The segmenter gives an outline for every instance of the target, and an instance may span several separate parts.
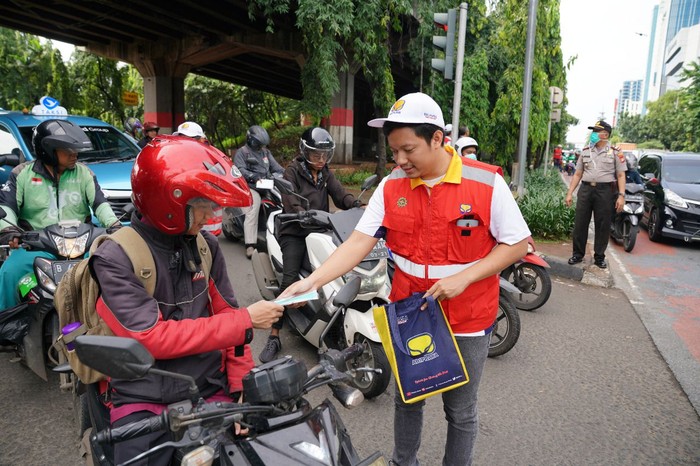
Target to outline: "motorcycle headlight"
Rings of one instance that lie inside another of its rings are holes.
[[[633,212],[629,204],[625,204],[623,207],[623,211],[627,213],[632,214]]]
[[[669,189],[664,189],[665,199],[666,203],[670,206],[686,209],[689,207],[683,198],[674,192]]]
[[[82,257],[85,253],[89,233],[85,234],[75,238],[67,238],[56,235],[52,235],[52,239],[56,245],[58,253],[63,257],[72,259],[73,258]]]
[[[35,272],[37,281],[41,287],[53,293],[56,289],[56,285],[50,273],[51,267],[47,260],[46,262],[48,264],[45,268],[41,266],[35,267]]]
[[[213,448],[208,445],[204,445],[191,451],[184,456],[180,464],[182,466],[211,466],[215,458],[215,452]]]
[[[643,205],[639,205],[635,211],[634,210],[634,214],[642,214],[643,212]]]
[[[385,283],[387,275],[387,264],[386,260],[382,260],[376,269],[375,268],[371,275],[365,275],[355,272],[351,272],[343,276],[346,282],[354,276],[359,276],[361,279],[360,289],[358,294],[373,293],[377,293]]]

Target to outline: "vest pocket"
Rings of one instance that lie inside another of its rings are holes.
[[[390,249],[398,254],[407,256],[415,242],[414,234],[414,226],[415,222],[413,217],[405,215],[401,216],[397,215],[386,215],[383,224],[387,229],[387,244]]]
[[[490,241],[490,235],[488,228],[477,213],[472,212],[469,216],[461,216],[450,221],[448,225],[447,258],[451,261],[462,263],[470,263],[485,256],[491,250]]]

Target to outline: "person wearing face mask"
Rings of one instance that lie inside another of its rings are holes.
[[[588,235],[588,229],[592,214],[595,221],[594,264],[603,269],[607,268],[605,257],[614,205],[615,211],[620,212],[624,206],[625,178],[626,164],[623,152],[611,146],[608,140],[612,133],[612,127],[606,122],[601,120],[587,128],[592,130],[589,145],[582,150],[577,162],[576,169],[565,198],[566,205],[571,206],[573,193],[580,181],[582,185],[578,192],[573,237],[573,255],[567,262],[572,265],[583,262]]]

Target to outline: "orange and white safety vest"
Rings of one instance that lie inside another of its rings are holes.
[[[453,156],[444,179],[428,191],[421,179],[408,179],[402,169],[395,169],[388,177],[384,187],[384,217],[382,225],[386,228],[386,242],[393,255],[396,266],[390,299],[394,301],[402,299],[413,293],[426,291],[438,280],[455,274],[469,267],[488,255],[497,243],[489,230],[491,219],[491,204],[496,174],[499,168],[488,164],[457,156],[451,147],[445,148]],[[492,327],[496,317],[499,294],[498,276],[494,275],[472,284],[459,296],[441,302],[454,333],[476,333]]]

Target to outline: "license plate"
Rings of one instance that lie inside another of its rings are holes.
[[[65,274],[65,273],[76,265],[82,261],[78,260],[73,260],[71,261],[60,261],[52,262],[52,269],[54,281],[57,285]]]
[[[389,257],[388,249],[385,241],[386,240],[380,239],[373,248],[370,252],[365,258],[364,260],[375,260],[387,258]]]

